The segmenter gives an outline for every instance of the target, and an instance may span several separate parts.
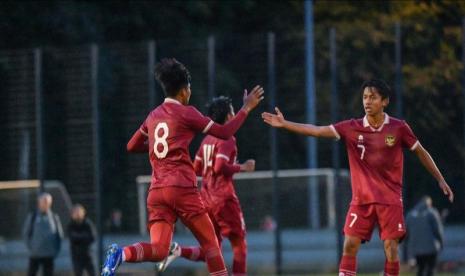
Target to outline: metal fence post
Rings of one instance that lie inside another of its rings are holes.
[[[401,119],[403,111],[402,81],[403,83],[402,76],[402,51],[401,44],[402,46],[401,29],[401,22],[396,22],[395,27],[395,81],[396,103],[396,115]]]
[[[314,36],[313,31],[314,27],[313,16],[313,0],[306,0],[304,4],[305,8],[305,30],[306,36],[305,40],[306,68],[306,119],[307,123],[314,124],[316,123],[316,106],[315,83],[314,47]],[[310,178],[308,184],[309,196],[310,200],[309,207],[309,217],[308,219],[312,229],[316,229],[320,228],[319,211],[318,183],[314,178]],[[317,143],[316,138],[312,137],[307,138],[308,143],[307,152],[308,168],[318,168],[318,162]]]
[[[98,267],[101,267],[103,263],[103,248],[101,202],[101,187],[102,183],[101,174],[101,154],[100,131],[100,102],[98,82],[99,60],[99,47],[95,44],[90,45],[91,57],[91,83],[92,103],[93,149],[93,153],[94,181],[96,197],[95,196],[96,206],[96,215],[97,239]]]
[[[403,110],[402,75],[402,37],[401,24],[398,20],[395,24],[395,85],[396,115],[398,118],[402,118],[403,114]],[[407,249],[405,245],[401,247],[401,257],[403,261],[407,261]],[[404,184],[402,188],[402,193],[405,200],[407,197],[407,186]],[[403,181],[405,178],[403,176]]]
[[[343,239],[341,230],[343,226],[342,225],[343,215],[341,212],[342,206],[342,196],[339,185],[340,163],[340,147],[338,141],[333,141],[332,146],[332,164],[334,171],[334,183],[336,192],[334,196],[336,199],[336,208],[337,212],[336,219],[336,223],[337,247],[337,254],[338,260],[341,258],[342,254]],[[331,121],[334,123],[338,121],[340,117],[339,114],[339,93],[337,83],[338,83],[337,68],[337,55],[336,32],[336,28],[331,28],[329,36],[330,48],[330,61],[331,83]]]
[[[208,101],[211,99],[215,96],[215,78],[216,74],[215,61],[215,37],[212,35],[210,35],[207,40],[208,48],[208,55],[207,59],[208,69]]]
[[[156,103],[156,99],[157,93],[156,95],[155,77],[155,73],[156,51],[156,45],[155,41],[151,40],[152,41],[149,41],[147,46],[148,56],[148,82],[149,104],[149,110],[153,109],[155,107]],[[145,220],[144,223],[145,225]]]
[[[270,156],[271,168],[273,176],[271,180],[273,193],[272,198],[272,206],[273,216],[276,223],[276,228],[274,233],[275,247],[275,267],[277,276],[282,274],[282,255],[281,232],[280,217],[279,198],[280,194],[279,190],[279,186],[277,182],[278,158],[277,133],[275,128],[271,127],[270,129],[271,147]],[[270,100],[269,103],[269,109],[272,110],[276,107],[276,81],[275,42],[275,34],[271,32],[267,34],[267,44],[268,76],[268,88]]]
[[[465,144],[465,17],[463,17],[462,20],[462,67],[463,65],[462,74],[462,87],[463,107],[463,124],[464,136],[463,135],[464,142],[464,146]],[[465,179],[465,174],[464,177]]]
[[[34,79],[35,101],[36,132],[36,141],[37,155],[36,159],[37,163],[37,177],[40,184],[39,191],[42,192],[44,191],[45,165],[44,137],[43,134],[43,104],[42,81],[42,51],[39,47],[34,50]]]

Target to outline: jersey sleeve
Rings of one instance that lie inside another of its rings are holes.
[[[215,158],[222,158],[226,160],[226,161],[230,161],[230,155],[231,157],[236,148],[236,145],[234,139],[229,139],[225,141],[224,141],[218,145],[218,149]]]
[[[148,116],[147,118],[142,124],[139,129],[142,134],[148,137],[148,129],[147,124]]]
[[[404,121],[402,127],[401,138],[402,146],[411,150],[412,151],[416,149],[416,148],[419,144],[418,138],[415,135],[409,125],[405,122]]]
[[[215,172],[224,174],[229,176],[240,171],[240,166],[237,164],[231,164],[230,159],[234,154],[236,150],[235,138],[231,138],[223,142],[218,145],[218,149],[215,158],[215,169],[214,167]]]
[[[193,164],[194,170],[197,176],[202,176],[203,158],[202,160],[201,152],[201,148],[203,147],[200,147],[199,150],[195,156],[195,158]]]
[[[209,117],[205,116],[198,111],[195,107],[189,106],[186,113],[184,115],[184,119],[188,127],[192,129],[196,132],[198,132],[207,133],[214,123]]]
[[[350,124],[351,122],[350,120],[346,120],[333,124],[332,124],[329,126],[333,131],[335,135],[337,140],[345,138],[350,128]]]

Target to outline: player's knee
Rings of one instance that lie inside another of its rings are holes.
[[[395,240],[387,240],[385,241],[384,242],[384,247],[386,258],[389,261],[397,261],[398,257],[398,242]]]
[[[344,242],[344,246],[343,250],[344,255],[354,256],[357,254],[360,244],[360,240],[355,238],[350,237],[346,237],[345,241]]]

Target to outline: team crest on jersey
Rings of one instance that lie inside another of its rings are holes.
[[[390,146],[391,147],[392,145],[393,147],[396,141],[396,139],[394,135],[389,135],[391,134],[387,135],[385,138],[385,141],[386,145]]]

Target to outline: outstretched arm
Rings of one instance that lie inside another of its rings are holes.
[[[255,170],[255,160],[251,159],[250,159],[245,162],[241,164],[229,164],[228,161],[222,158],[217,158],[215,164],[214,168],[214,172],[218,174],[221,173],[221,174],[229,176],[241,171],[242,172],[251,172]]]
[[[418,144],[414,151],[422,164],[437,181],[439,186],[445,195],[447,195],[450,202],[453,202],[454,196],[453,192],[449,186],[446,182],[440,171],[436,165],[430,154],[423,148],[421,144]]]
[[[237,132],[245,120],[249,112],[253,110],[263,99],[264,92],[263,88],[257,85],[253,89],[249,94],[246,89],[244,92],[243,101],[243,106],[239,112],[237,113],[235,117],[223,125],[212,122],[212,124],[209,129],[207,133],[221,139],[228,139]]]
[[[148,152],[149,148],[148,142],[148,138],[145,134],[144,135],[140,129],[138,129],[129,141],[127,145],[127,151],[130,152],[135,153],[139,153]]]
[[[276,114],[266,112],[262,113],[262,118],[264,122],[274,127],[279,128],[283,128],[289,131],[300,134],[308,136],[330,138],[337,138],[336,133],[332,130],[330,126],[318,126],[310,124],[301,124],[285,120],[284,116],[276,106],[275,110]]]

